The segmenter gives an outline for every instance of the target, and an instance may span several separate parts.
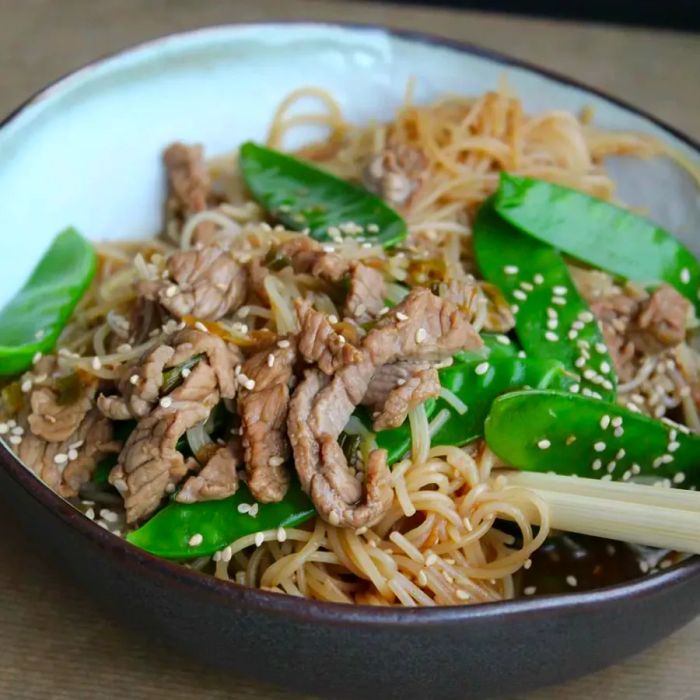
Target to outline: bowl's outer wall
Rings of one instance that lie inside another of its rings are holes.
[[[231,587],[230,594],[191,585],[185,577],[181,580],[105,547],[66,522],[59,509],[46,508],[3,468],[0,472],[0,490],[25,529],[71,575],[111,609],[111,614],[162,644],[175,647],[187,654],[244,676],[327,697],[425,699],[482,698],[532,689],[594,671],[640,650],[689,621],[700,611],[700,576],[685,577],[649,593],[616,598],[603,595],[594,603],[553,608],[534,599],[527,611],[462,619],[458,614],[439,623],[397,625],[354,621],[351,607],[336,620],[320,620],[299,605],[299,614],[293,616],[264,605],[247,606],[238,587]]]
[[[382,611],[371,617],[360,608],[313,605],[202,579],[147,558],[111,537],[52,494],[0,447],[0,492],[38,542],[94,594],[102,598],[125,621],[153,634],[156,643],[175,644],[191,655],[254,678],[328,696],[402,698],[472,698],[522,691],[595,670],[637,651],[691,619],[700,611],[700,567],[697,560],[645,582],[585,596],[569,596],[438,611]],[[493,87],[505,69],[498,60],[422,40],[417,42],[373,29],[291,25],[218,28],[155,42],[82,70],[35,99],[0,130],[0,225],[4,231],[22,230],[10,255],[0,260],[0,303],[15,291],[55,231],[72,222],[95,238],[147,235],[158,227],[163,186],[158,153],[171,138],[203,142],[210,153],[222,152],[248,137],[262,138],[276,102],[288,89],[311,82],[335,91],[346,114],[354,120],[388,116],[400,101],[408,76],[417,76],[417,99],[426,100],[448,90],[473,94]],[[518,66],[507,67],[509,80],[531,110],[554,106],[574,111],[591,103],[604,126],[646,131],[664,137],[697,163],[698,151],[647,119],[603,99]],[[700,211],[694,190],[683,172],[631,171],[621,161],[622,194],[632,204],[648,206],[657,218],[687,240],[700,228]],[[27,202],[36,201],[37,173],[44,173],[41,204],[27,218]]]

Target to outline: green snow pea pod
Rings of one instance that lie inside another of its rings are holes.
[[[474,223],[474,250],[478,264],[485,278],[498,286],[513,306],[518,338],[529,356],[561,360],[568,368],[582,375],[582,393],[594,392],[599,398],[614,399],[617,380],[608,351],[595,318],[575,287],[561,254],[551,246],[522,234],[497,214],[491,197],[481,208]],[[574,384],[572,392],[579,388]]]
[[[276,503],[259,504],[258,514],[254,517],[238,511],[238,505],[245,503],[253,505],[255,500],[245,485],[241,485],[235,495],[222,500],[184,504],[173,501],[137,529],[127,534],[126,540],[149,553],[168,559],[183,560],[210,555],[243,536],[261,531],[283,527],[293,527],[311,518],[316,512],[310,500],[302,490],[298,482],[293,482],[283,500]],[[191,547],[189,543],[194,534],[202,534],[202,543]]]
[[[685,426],[659,421],[616,405],[569,393],[539,390],[514,392],[495,399],[485,425],[485,437],[490,448],[505,462],[524,470],[618,480],[626,480],[634,476],[652,477],[659,480],[670,479],[674,484],[697,487],[700,483],[700,436],[690,433]]]
[[[432,437],[432,444],[461,446],[483,435],[484,420],[488,414],[492,401],[502,393],[527,386],[553,388],[566,390],[577,382],[577,378],[565,369],[562,363],[555,360],[498,356],[492,356],[489,360],[480,359],[475,362],[455,364],[439,371],[440,384],[466,406],[466,411],[461,413],[462,408],[454,406],[454,399],[441,397],[427,401],[425,405],[429,420],[437,418],[442,411],[447,411],[448,418]],[[409,424],[406,420],[401,426],[376,433],[377,447],[387,449],[389,464],[396,462],[409,451],[411,443],[411,434]],[[364,413],[368,427],[372,423]]]
[[[59,335],[77,304],[90,284],[96,269],[97,259],[93,246],[74,229],[68,228],[56,236],[50,247],[45,253],[22,288],[0,311],[0,375],[10,375],[24,371],[31,366],[33,357],[37,352],[46,353],[52,350]]]
[[[495,199],[495,208],[499,215],[524,232],[576,258],[614,274],[644,283],[667,282],[689,299],[700,314],[700,265],[691,252],[669,233],[649,220],[609,203],[574,190],[544,181],[502,173],[500,186]]]
[[[288,227],[295,230],[309,229],[309,235],[318,240],[330,240],[328,229],[352,223],[364,229],[359,234],[364,240],[377,243],[386,247],[394,245],[406,237],[407,229],[405,222],[398,214],[379,198],[363,189],[293,157],[248,141],[240,147],[240,161],[243,178],[252,195],[263,205],[270,215]]]

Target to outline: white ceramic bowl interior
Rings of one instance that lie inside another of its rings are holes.
[[[174,139],[203,143],[209,155],[229,152],[245,139],[264,139],[274,108],[289,91],[308,84],[330,89],[348,119],[359,122],[390,117],[403,98],[408,80],[415,79],[415,99],[423,103],[447,92],[473,95],[494,88],[504,76],[529,110],[559,108],[576,112],[585,106],[594,107],[597,124],[610,128],[641,131],[660,136],[700,168],[699,152],[649,119],[583,89],[485,55],[477,55],[372,28],[301,24],[275,24],[216,27],[157,40],[88,66],[46,89],[0,129],[0,228],[6,246],[0,260],[0,305],[17,290],[55,233],[71,223],[93,240],[152,236],[160,227],[164,184],[160,157],[163,147]],[[641,162],[622,159],[613,164],[622,201],[646,208],[654,218],[700,250],[700,194],[688,175],[668,161]]]

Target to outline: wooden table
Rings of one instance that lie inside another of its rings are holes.
[[[700,95],[697,68],[700,63],[700,37],[695,35],[574,23],[557,23],[455,11],[348,2],[256,0],[201,0],[0,0],[0,115],[8,112],[20,101],[51,80],[93,58],[158,35],[211,24],[289,18],[376,23],[431,32],[474,42],[546,65],[614,93],[700,138]],[[40,548],[27,541],[7,514],[0,511],[0,646],[0,698],[50,698],[129,698],[135,700],[157,697],[248,700],[266,698],[291,699],[296,695],[240,681],[158,648],[151,640],[131,637],[129,630],[105,614],[53,566],[46,562]],[[578,681],[528,695],[526,700],[584,699],[690,700],[700,698],[700,623],[698,619],[675,635],[627,662]]]

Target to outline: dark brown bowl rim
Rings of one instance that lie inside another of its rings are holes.
[[[571,611],[582,606],[598,606],[624,600],[648,597],[700,575],[700,557],[694,556],[666,570],[625,583],[586,592],[574,592],[471,605],[415,608],[389,608],[331,603],[297,598],[221,581],[151,555],[112,535],[82,514],[44,484],[20,462],[4,443],[0,442],[0,463],[14,480],[43,507],[53,512],[83,537],[95,543],[126,566],[143,569],[184,590],[191,588],[216,597],[222,604],[227,602],[300,620],[347,625],[388,625],[406,627],[463,623],[503,616],[519,618],[549,614],[553,611]],[[501,65],[521,68],[600,97],[651,122],[700,153],[700,144],[687,135],[650,114],[598,89],[538,65],[469,43],[421,32],[396,29],[374,24],[292,21],[278,21],[210,26],[171,34],[136,44],[101,57],[69,72],[33,94],[0,122],[0,129],[4,128],[29,106],[38,102],[78,72],[101,64],[115,57],[169,40],[236,27],[256,27],[262,30],[269,26],[302,25],[376,31],[425,45],[440,46],[484,58]]]

